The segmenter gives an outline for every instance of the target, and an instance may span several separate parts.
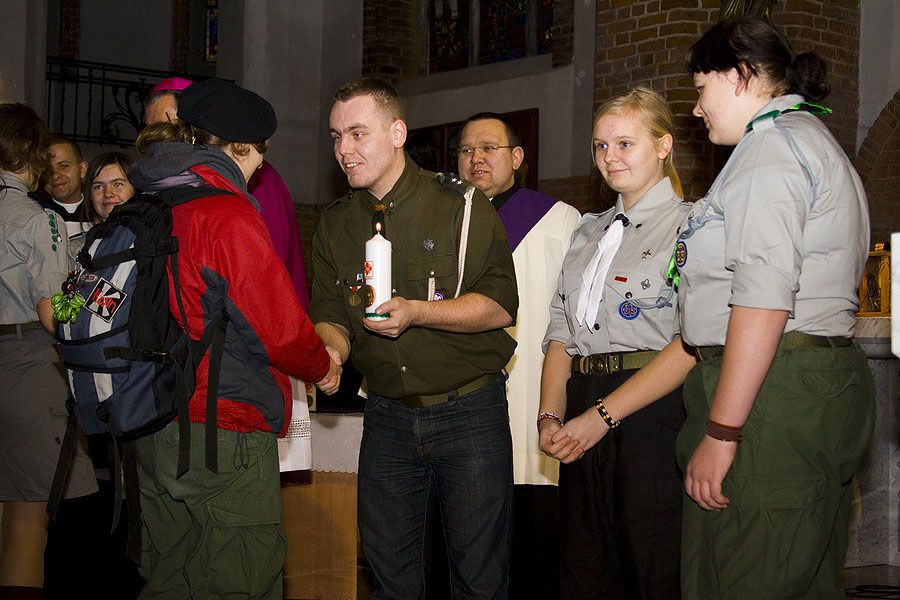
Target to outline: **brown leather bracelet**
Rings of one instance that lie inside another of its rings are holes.
[[[706,425],[705,434],[713,438],[722,441],[738,443],[742,442],[742,427],[735,427],[722,424],[709,419]]]

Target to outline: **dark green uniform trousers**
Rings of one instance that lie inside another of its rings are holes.
[[[191,469],[180,479],[176,478],[178,455],[178,424],[173,422],[160,432],[137,440],[142,519],[142,561],[140,571],[147,581],[140,599],[255,599],[282,600],[282,567],[286,550],[286,537],[283,529],[277,442],[275,434],[262,432],[240,433],[218,429],[218,474],[206,470],[203,424],[191,424]]]
[[[723,491],[731,503],[722,511],[704,511],[685,494],[682,529],[682,598],[712,600],[808,599],[823,600],[844,598],[839,579],[848,543],[851,480],[868,445],[874,425],[874,385],[864,354],[855,347],[780,349],[754,402],[733,464],[723,483]],[[702,437],[721,367],[721,356],[700,362],[688,375],[684,388],[687,418],[676,445],[679,464],[683,470]]]

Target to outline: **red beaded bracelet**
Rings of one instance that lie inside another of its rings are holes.
[[[539,429],[541,422],[545,420],[551,420],[558,424],[560,428],[563,427],[563,422],[559,415],[551,412],[543,412],[538,415],[536,425]]]

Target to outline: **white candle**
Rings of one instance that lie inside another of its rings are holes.
[[[391,259],[392,253],[392,243],[381,235],[381,224],[376,222],[376,233],[365,245],[365,281],[366,287],[362,290],[365,307],[365,317],[369,319],[380,320],[389,318],[389,314],[377,315],[374,310],[392,297]]]

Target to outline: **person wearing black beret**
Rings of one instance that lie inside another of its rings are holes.
[[[292,396],[288,375],[317,383],[328,392],[336,388],[340,372],[299,303],[288,274],[277,255],[254,198],[247,192],[247,181],[260,164],[278,124],[272,106],[258,94],[225,81],[214,79],[189,85],[180,96],[177,120],[148,125],[138,137],[137,148],[144,156],[133,165],[132,184],[143,193],[164,191],[202,196],[173,207],[172,234],[178,239],[177,272],[184,311],[180,311],[170,284],[170,311],[193,340],[199,340],[206,324],[224,317],[225,335],[215,403],[217,466],[210,470],[206,462],[204,425],[207,413],[207,380],[213,376],[206,355],[196,371],[197,386],[190,400],[190,470],[178,478],[179,423],[174,422],[158,432],[136,440],[143,534],[141,573],[147,581],[140,598],[282,598],[281,571],[287,544],[283,528],[276,436],[285,434],[290,418]],[[174,275],[169,261],[170,282]]]
[[[248,182],[248,189],[257,201],[278,255],[285,264],[301,304],[307,310],[309,305],[309,295],[299,232],[296,221],[295,208],[290,191],[281,176],[272,164],[264,160]],[[194,82],[186,79],[175,77],[161,81],[147,97],[144,116],[147,125],[178,119],[179,100],[184,90]],[[217,98],[217,92],[229,88],[228,84],[218,79],[201,84],[200,94],[190,95],[189,101],[204,109],[204,113],[193,116],[195,125],[216,133],[215,124],[205,123],[211,98]],[[260,107],[261,112],[243,115],[241,123],[251,126],[244,128],[252,132],[254,127],[265,126],[270,114],[268,107]],[[225,139],[243,139],[247,136],[239,130],[229,134],[219,133]],[[244,107],[236,106],[238,113]]]

